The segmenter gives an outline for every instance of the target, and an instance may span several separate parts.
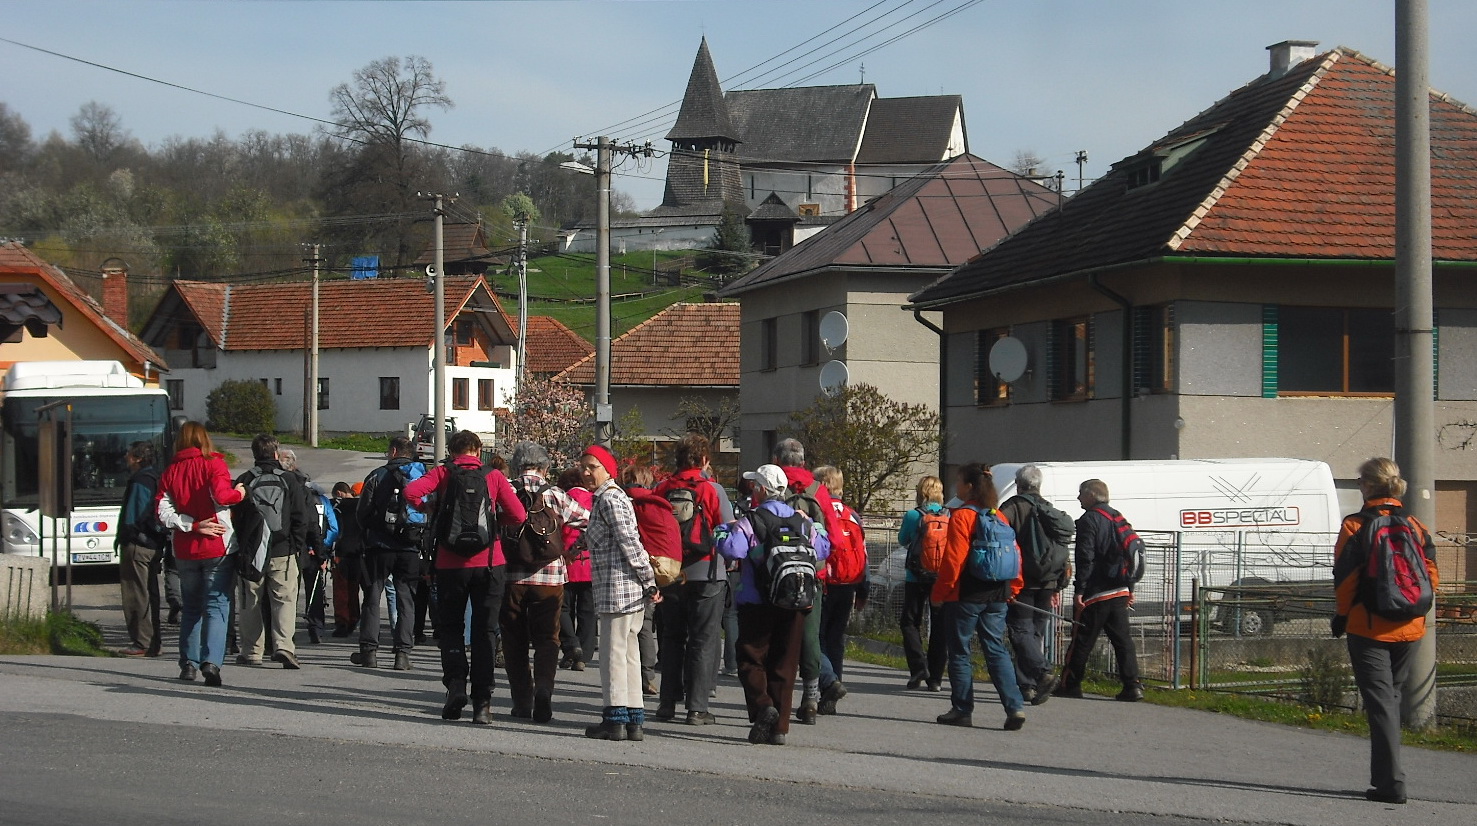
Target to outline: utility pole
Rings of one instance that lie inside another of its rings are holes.
[[[306,261],[311,268],[312,276],[311,299],[311,317],[308,350],[308,362],[307,379],[304,396],[305,417],[304,432],[310,447],[319,447],[319,416],[317,400],[319,379],[319,339],[320,323],[319,268],[321,260],[319,244],[308,244],[309,256]]]
[[[1075,161],[1078,167],[1078,193],[1084,188],[1084,168],[1085,164],[1088,160],[1088,154],[1086,150],[1079,150],[1076,154]]]
[[[528,214],[518,215],[519,241],[518,271],[519,306],[518,310],[517,379],[519,389],[522,389],[525,375],[526,345],[528,317],[527,270],[527,230]]]
[[[430,194],[418,193],[418,197],[433,201],[434,219],[434,258],[433,271],[429,274],[433,282],[434,319],[433,354],[433,425],[435,429],[433,455],[435,462],[440,460],[446,455],[446,436],[445,432],[446,408],[445,284],[443,223],[446,206],[455,200],[455,195],[448,197],[440,193]]]
[[[575,149],[597,150],[596,181],[597,198],[596,261],[596,310],[595,397],[596,443],[609,448],[613,439],[613,409],[610,398],[611,359],[610,264],[610,210],[612,155],[617,152],[631,156],[652,157],[652,144],[616,146],[608,136],[600,136],[594,144],[575,142]]]
[[[1435,528],[1434,378],[1428,46],[1427,0],[1397,0],[1395,5],[1396,63],[1396,123],[1395,140],[1396,216],[1395,259],[1396,274],[1395,341],[1396,388],[1395,401],[1395,457],[1408,484],[1404,507],[1425,525]],[[1424,728],[1433,721],[1436,707],[1435,664],[1435,606],[1426,617],[1426,634],[1416,645],[1402,697],[1404,721],[1413,728]]]

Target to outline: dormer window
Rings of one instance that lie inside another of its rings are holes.
[[[1158,181],[1162,174],[1162,159],[1155,157],[1150,157],[1135,165],[1130,171],[1130,188],[1138,188]]]
[[[1155,183],[1171,172],[1173,168],[1189,157],[1212,135],[1222,127],[1218,126],[1169,140],[1151,148],[1129,162],[1127,173],[1129,177],[1129,188],[1133,189]]]

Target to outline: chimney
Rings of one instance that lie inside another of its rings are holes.
[[[127,264],[121,259],[115,257],[105,260],[100,268],[103,281],[102,294],[102,304],[105,314],[126,329],[128,325],[128,309]]]
[[[1270,68],[1267,76],[1274,79],[1285,75],[1290,69],[1314,56],[1318,41],[1287,40],[1266,47],[1270,54]]]

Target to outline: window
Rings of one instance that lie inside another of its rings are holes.
[[[1277,307],[1277,387],[1279,394],[1387,395],[1394,393],[1394,319],[1391,310],[1293,307]]]
[[[814,310],[802,313],[802,365],[814,365],[819,364],[821,357],[820,326],[820,311]]]
[[[1175,334],[1173,304],[1134,308],[1133,337],[1133,387],[1136,394],[1169,392],[1173,390],[1175,366]]]
[[[263,387],[270,389],[269,378],[259,378],[258,380]]]
[[[1091,398],[1095,368],[1090,318],[1085,317],[1055,321],[1053,332],[1053,372],[1054,380],[1051,397],[1058,401],[1081,401]]]
[[[278,396],[282,395],[282,378],[274,378],[274,394]]]
[[[455,410],[465,410],[469,409],[469,379],[464,377],[459,378],[452,378],[452,408]]]
[[[761,357],[760,370],[777,370],[777,319],[773,318],[763,319],[761,326],[761,340],[760,345]]]
[[[165,388],[168,398],[169,410],[183,410],[184,406],[183,401],[184,381],[177,379],[169,379],[165,381]]]
[[[328,378],[321,377],[318,379],[317,402],[317,408],[320,410],[326,410],[330,408],[329,401],[330,394]]]
[[[495,387],[494,380],[488,379],[479,379],[477,385],[477,400],[478,410],[485,411],[490,411],[494,409]]]
[[[1009,332],[1007,327],[977,331],[976,337],[975,402],[977,406],[992,406],[1008,404],[1010,400],[1010,386],[996,377],[990,369],[989,356],[991,348],[1000,340],[1008,336]]]
[[[379,409],[386,410],[400,410],[400,389],[398,377],[380,377],[380,402]]]
[[[455,345],[460,346],[471,346],[474,342],[475,320],[470,318],[458,320],[455,326]]]

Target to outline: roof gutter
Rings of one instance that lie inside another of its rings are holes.
[[[944,351],[946,347],[945,330],[922,316],[921,311],[915,308],[912,315],[916,321],[939,336],[938,361],[938,407],[940,419],[939,450],[937,475],[939,479],[944,479],[944,470],[947,466],[946,453],[948,442],[948,409],[946,403],[946,362]]]

